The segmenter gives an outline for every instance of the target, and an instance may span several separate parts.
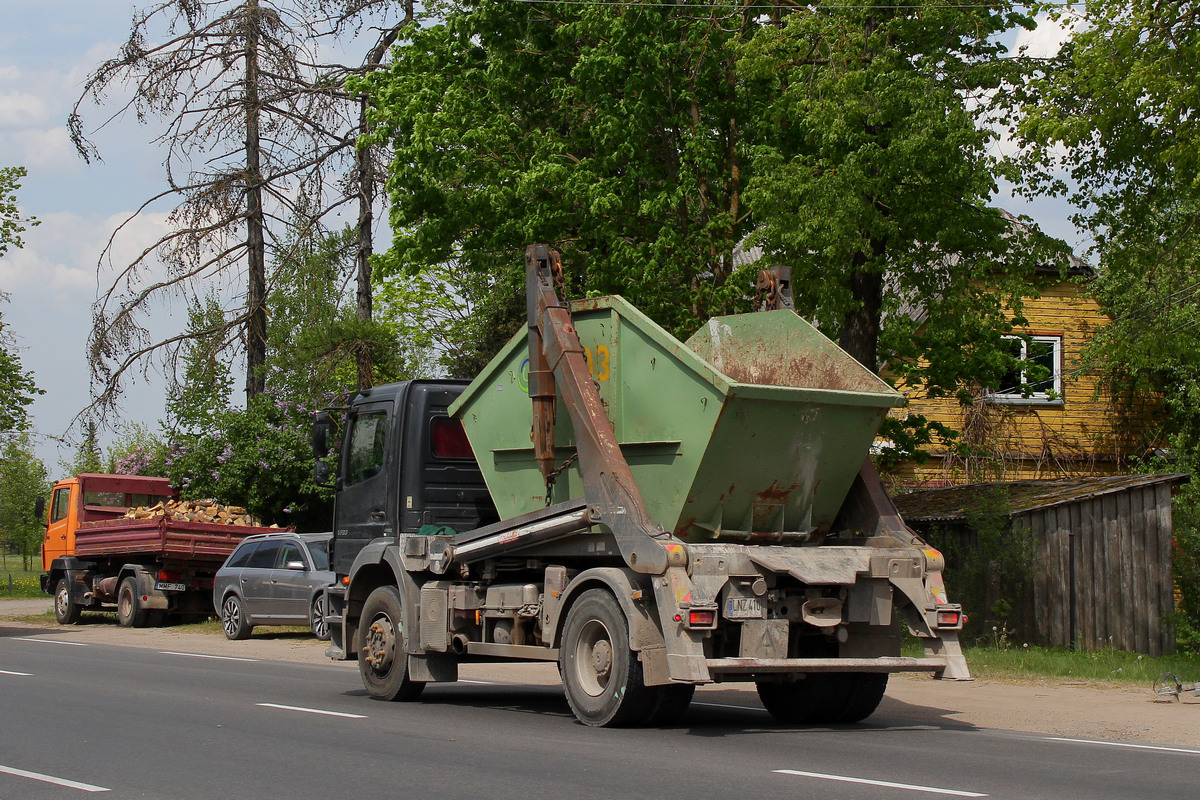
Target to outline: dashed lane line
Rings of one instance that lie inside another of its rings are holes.
[[[111,790],[107,788],[48,775],[0,765],[0,773],[21,777],[87,792],[106,792]]]
[[[368,718],[364,715],[347,713],[318,709],[269,703],[258,703],[257,706],[261,707],[300,712],[354,719],[363,719]]]
[[[85,643],[75,642],[28,637],[14,637],[9,641],[25,641],[43,643],[67,646],[73,646],[84,647],[89,646]]]
[[[30,673],[21,672],[4,670],[0,670],[0,674],[14,676],[32,676],[32,674]]]
[[[1055,741],[1080,744],[1085,744],[1132,749],[1177,753],[1193,755],[1200,755],[1200,750],[1156,745],[1148,745],[1129,743],[1078,739],[1059,737],[1045,737],[1047,741]]]
[[[989,795],[968,791],[884,781],[853,777],[793,770],[774,770],[775,773],[848,783],[900,789],[953,796],[979,798]]]
[[[187,657],[207,659],[246,662],[257,662],[258,659],[239,657],[222,656],[216,655],[168,651],[160,651],[160,654]]]

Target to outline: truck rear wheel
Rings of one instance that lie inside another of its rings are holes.
[[[768,712],[778,721],[789,724],[812,723],[821,724],[858,722],[870,716],[881,702],[887,683],[888,674],[860,673],[813,673],[801,680],[791,683],[759,682],[757,686],[760,699]]]
[[[131,576],[124,579],[120,584],[117,601],[117,615],[119,624],[124,627],[145,627],[147,611],[142,607],[136,577]]]
[[[64,625],[76,624],[81,617],[82,608],[70,599],[70,587],[67,578],[61,578],[57,583],[55,593],[55,614],[57,622]]]
[[[410,680],[408,674],[401,597],[395,586],[382,586],[375,589],[368,597],[364,605],[358,630],[358,666],[364,686],[373,698],[389,701],[407,701],[416,699],[425,687],[424,683]]]
[[[587,725],[597,727],[621,727],[642,723],[653,710],[654,690],[644,685],[641,666],[636,653],[629,648],[628,622],[616,599],[605,589],[589,589],[570,608],[563,628],[563,645],[560,651],[559,666],[568,702],[577,719]]]
[[[693,698],[696,689],[695,685],[679,684],[660,685],[649,688],[653,695],[650,709],[641,724],[648,726],[664,726],[673,724],[685,713]]]

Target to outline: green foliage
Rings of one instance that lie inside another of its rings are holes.
[[[1012,641],[1031,638],[1033,629],[1032,606],[1032,579],[1035,554],[1031,533],[1027,528],[1014,527],[1010,516],[1007,490],[1002,489],[981,495],[964,529],[936,529],[929,535],[930,542],[942,551],[946,559],[945,578],[968,617],[962,636],[963,641],[1001,646]]]
[[[16,192],[20,187],[20,180],[28,174],[24,167],[0,167],[0,258],[4,257],[10,246],[19,249],[24,245],[20,235],[30,226],[35,226],[41,223],[35,218],[24,218],[17,203]]]
[[[47,469],[34,453],[32,441],[26,432],[18,435],[5,437],[0,446],[0,544],[6,553],[19,554],[26,569],[38,559],[44,531],[43,522],[33,515],[36,497],[45,496],[47,488]]]
[[[96,423],[91,419],[87,419],[83,424],[83,437],[76,449],[75,454],[69,469],[69,474],[76,475],[86,473],[102,473],[106,471],[103,455],[99,446]]]
[[[118,429],[112,442],[107,451],[108,471],[117,474],[156,476],[165,476],[168,446],[164,437],[153,433],[142,423],[130,423]]]
[[[4,397],[4,402],[0,403],[0,434],[23,430],[28,427],[27,407],[31,404],[36,396],[45,393],[35,385],[32,373],[24,369],[18,354],[16,344],[5,322],[0,316],[0,397]],[[6,295],[0,292],[0,300],[7,299]]]
[[[180,354],[183,368],[181,376],[175,378],[168,390],[166,409],[170,427],[192,432],[199,432],[211,425],[229,404],[233,382],[230,370],[221,355],[225,348],[228,326],[216,291],[210,290],[204,299],[192,298],[188,301],[188,322],[185,343]]]
[[[762,245],[764,263],[792,264],[798,308],[871,367],[887,359],[906,386],[945,394],[1014,366],[1000,339],[1011,328],[1005,304],[1017,308],[1034,263],[1061,263],[1066,248],[986,207],[1004,165],[988,154],[993,136],[980,122],[979,97],[1016,76],[1021,63],[1003,57],[994,35],[1012,25],[1032,24],[1008,5],[881,9],[873,5],[780,9],[775,19],[712,7],[703,15],[682,7],[484,2],[445,5],[439,18],[409,29],[390,68],[350,83],[353,91],[367,91],[374,106],[375,141],[394,148],[389,185],[394,245],[375,263],[381,284],[414,274],[452,283],[448,292],[470,304],[474,323],[438,328],[452,371],[470,375],[518,325],[523,312],[521,251],[530,242],[547,241],[562,251],[569,297],[619,292],[673,333],[686,336],[710,315],[748,310],[756,266],[734,258],[746,242]]]
[[[311,427],[310,410],[267,393],[251,401],[247,409],[228,409],[217,418],[210,429],[199,433],[178,435],[172,442],[165,459],[165,474],[178,488],[183,499],[213,498],[225,504],[244,506],[267,524],[296,525],[302,529],[327,529],[329,523],[328,492],[312,483],[313,458],[308,433]]]
[[[392,304],[376,302],[371,319],[361,319],[346,277],[354,271],[357,242],[355,229],[345,228],[339,234],[315,238],[299,228],[292,228],[292,238],[275,264],[274,288],[267,301],[272,314],[268,334],[267,384],[279,395],[315,408],[330,404],[338,394],[357,388],[359,362],[371,366],[372,384],[415,377],[425,371],[430,357],[425,332],[412,330],[404,313],[398,313]]]
[[[43,570],[39,559],[33,559],[29,568],[15,562],[9,564],[7,552],[0,557],[0,597],[25,598],[46,598],[46,594],[41,589],[40,580]]]

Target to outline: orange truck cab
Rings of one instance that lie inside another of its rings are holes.
[[[76,532],[80,524],[120,518],[131,508],[154,505],[161,501],[177,498],[177,492],[166,478],[85,473],[59,481],[53,487],[47,519],[47,528],[43,545],[43,569],[49,572],[55,559],[75,555]]]

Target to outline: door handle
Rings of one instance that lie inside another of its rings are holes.
[[[381,520],[385,518],[385,512],[376,510],[369,515],[372,520]]]

